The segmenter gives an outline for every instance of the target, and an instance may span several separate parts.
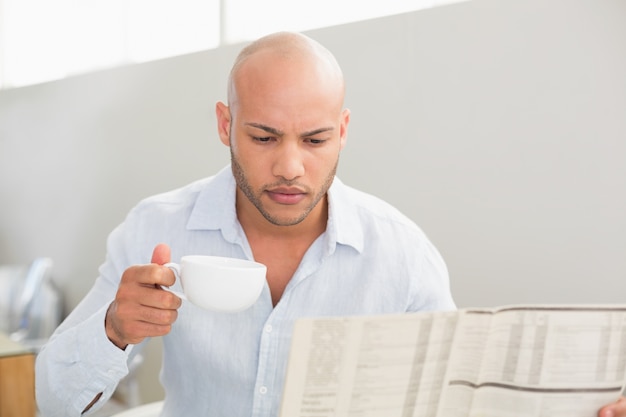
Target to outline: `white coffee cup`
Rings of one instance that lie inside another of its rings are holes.
[[[180,264],[174,263],[168,263],[164,265],[169,267],[180,281],[184,294],[162,287],[182,298],[204,309],[222,312],[237,312],[245,310],[255,303],[262,291],[266,280],[266,266],[258,262],[242,259],[214,256],[192,255],[181,257]]]

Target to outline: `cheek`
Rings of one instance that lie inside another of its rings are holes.
[[[240,155],[240,160],[243,165],[245,170],[251,174],[261,175],[264,170],[267,170],[271,163],[271,161],[265,156],[261,153],[255,152],[241,152]]]
[[[239,141],[232,141],[231,146],[231,155],[238,160],[240,164],[246,169],[258,159],[254,153],[246,146]]]
[[[261,154],[257,152],[248,152],[244,149],[234,150],[231,149],[231,153],[233,160],[235,160],[239,166],[247,181],[251,185],[263,183],[271,166],[271,162]]]
[[[322,154],[316,155],[315,160],[309,165],[318,172],[323,173],[327,173],[334,170],[337,164],[339,157],[339,149],[332,148]]]

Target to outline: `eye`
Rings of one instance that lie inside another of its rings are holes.
[[[327,141],[325,139],[321,139],[309,138],[310,139],[306,139],[306,143],[307,142],[313,145],[321,145]]]
[[[265,143],[269,142],[274,138],[270,137],[258,137],[252,136],[253,141],[256,141],[261,143]]]

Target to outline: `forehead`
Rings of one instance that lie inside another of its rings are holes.
[[[278,124],[288,120],[295,123],[307,124],[326,123],[340,114],[343,103],[343,86],[341,78],[322,60],[307,56],[285,56],[267,51],[262,51],[248,58],[233,77],[233,95],[230,109],[237,115],[250,121],[266,123]]]

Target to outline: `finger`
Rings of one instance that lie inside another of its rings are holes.
[[[158,287],[145,288],[148,291],[142,291],[138,299],[139,304],[149,307],[166,310],[177,310],[182,304],[182,300],[175,294]]]
[[[138,265],[132,266],[125,270],[122,276],[118,293],[121,291],[125,293],[129,292],[136,296],[136,291],[139,291],[143,287],[153,288],[157,285],[171,286],[175,281],[174,273],[169,268],[155,264],[148,264],[146,265]]]
[[[171,256],[171,249],[167,244],[161,243],[156,245],[153,251],[151,262],[156,264],[163,265],[166,263],[170,262]]]
[[[172,324],[177,318],[177,310],[164,310],[159,312],[151,311],[145,312],[148,310],[156,310],[145,307],[137,308],[133,308],[122,303],[112,302],[106,314],[105,323],[106,332],[109,340],[121,349],[125,349],[128,344],[136,344],[141,342],[145,337],[162,336],[170,332]],[[146,317],[152,321],[157,321],[157,323],[137,319],[137,317]],[[126,311],[133,312],[129,315]]]
[[[173,286],[176,280],[176,277],[174,273],[170,268],[158,265],[154,272],[153,271],[155,282],[154,281],[155,287],[162,291],[158,286],[164,286],[168,287]]]
[[[159,286],[172,286],[175,282],[175,277],[173,272],[168,268],[163,266],[152,264],[147,265],[133,266],[124,272],[121,282],[116,295],[117,300],[128,302],[131,305],[135,304],[168,309],[175,309],[180,307],[181,300],[173,293],[164,290]]]
[[[160,325],[148,323],[140,322],[135,322],[134,335],[140,335],[133,338],[129,338],[129,343],[134,344],[140,343],[144,338],[149,337],[153,337],[164,336],[168,334],[172,329],[172,325]]]
[[[164,309],[148,307],[145,306],[136,312],[135,320],[144,323],[151,325],[162,326],[168,326],[173,324],[176,320],[178,316],[178,313],[176,309]]]
[[[626,398],[620,397],[616,402],[605,406],[600,409],[598,413],[598,417],[626,417]]]
[[[131,321],[123,324],[116,332],[119,341],[110,338],[113,343],[123,349],[129,344],[137,344],[144,340],[147,337],[152,337],[163,336],[169,333],[172,329],[172,325],[163,325],[155,324],[139,321]]]

